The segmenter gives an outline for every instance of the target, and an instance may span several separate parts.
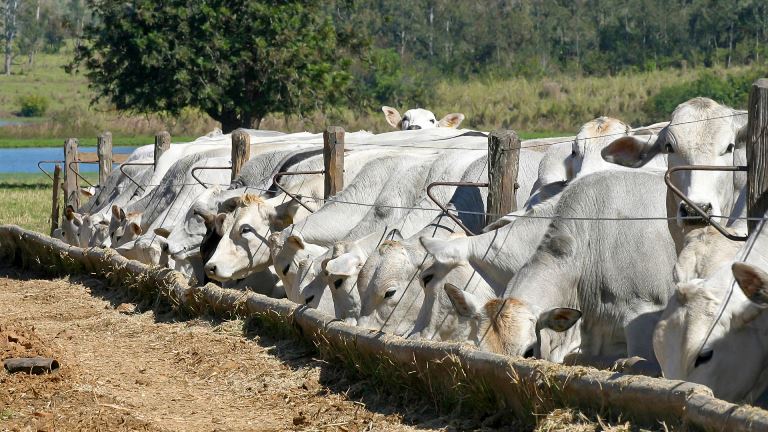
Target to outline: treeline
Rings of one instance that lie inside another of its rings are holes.
[[[768,2],[761,0],[492,0],[459,3],[454,0],[341,0],[334,5],[332,11],[339,22],[368,33],[377,48],[396,52],[406,67],[431,71],[441,76],[466,77],[478,74],[537,76],[561,72],[594,75],[614,74],[626,70],[650,70],[669,67],[731,66],[764,62],[768,53]]]
[[[2,30],[2,42],[4,59],[3,74],[10,75],[14,62],[18,64],[18,57],[22,57],[29,66],[33,65],[35,56],[38,52],[55,53],[59,52],[69,38],[77,39],[81,35],[86,21],[89,16],[84,0],[0,0],[0,30]]]

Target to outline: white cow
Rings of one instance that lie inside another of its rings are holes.
[[[603,150],[603,157],[610,162],[633,167],[640,167],[660,153],[667,154],[669,168],[685,165],[712,165],[733,166],[738,159],[735,150],[744,146],[747,118],[746,111],[741,111],[719,104],[711,99],[698,97],[680,104],[672,114],[669,124],[656,135],[645,137],[628,136],[616,140]],[[736,202],[740,188],[738,184],[744,179],[731,172],[705,171],[678,171],[673,176],[673,182],[694,203],[710,215],[729,215]],[[678,198],[673,196],[668,212],[670,217],[676,217],[679,225],[686,231],[693,227],[699,226],[704,222],[693,209]]]
[[[768,316],[765,312],[768,298],[768,235],[764,220],[744,243],[735,257],[705,279],[695,279],[679,284],[654,332],[654,350],[665,377],[671,379],[679,379],[703,384],[711,388],[716,397],[735,402],[739,401],[754,402],[768,387],[768,370],[765,366],[768,359]]]
[[[650,333],[667,301],[672,287],[672,270],[676,260],[674,246],[665,220],[632,221],[620,220],[598,220],[602,218],[657,217],[665,213],[665,186],[662,176],[643,172],[617,172],[607,171],[582,177],[572,182],[562,193],[556,209],[557,218],[552,221],[538,249],[508,284],[502,304],[489,305],[486,310],[510,315],[506,327],[493,326],[491,321],[479,319],[477,334],[481,339],[485,333],[496,332],[495,339],[504,341],[503,347],[506,354],[523,355],[536,350],[542,329],[555,324],[554,331],[567,329],[558,318],[567,317],[572,325],[578,318],[575,313],[562,314],[564,309],[577,309],[582,312],[579,336],[576,332],[552,333],[559,341],[547,345],[573,346],[576,338],[580,337],[580,350],[582,355],[615,357],[638,356],[653,362]]]
[[[397,109],[383,105],[382,110],[388,123],[395,129],[404,130],[411,130],[428,129],[440,127],[445,128],[452,128],[456,129],[465,118],[464,114],[458,113],[450,113],[438,121],[435,116],[431,111],[419,108],[407,110],[402,117]]]

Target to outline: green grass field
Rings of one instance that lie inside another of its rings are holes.
[[[12,224],[43,233],[49,234],[50,228],[50,219],[52,203],[52,181],[43,174],[31,173],[0,173],[0,224]],[[90,181],[95,183],[99,176],[95,173],[87,173],[83,175]]]

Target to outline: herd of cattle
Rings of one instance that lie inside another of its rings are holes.
[[[346,134],[344,190],[323,200],[323,175],[279,176],[280,185],[302,201],[295,201],[274,186],[275,173],[323,169],[321,134],[250,131],[251,158],[233,182],[227,169],[197,171],[205,186],[191,177],[193,168],[230,165],[230,135],[212,134],[187,144],[173,144],[154,166],[125,166],[134,181],[116,170],[81,209],[68,208],[58,237],[80,247],[111,247],[124,256],[149,264],[172,267],[199,284],[210,282],[250,290],[317,308],[347,323],[412,338],[469,342],[490,352],[562,362],[606,365],[706,384],[719,397],[734,401],[755,401],[768,385],[768,302],[768,234],[762,234],[762,221],[745,243],[728,240],[706,224],[691,207],[669,192],[663,178],[668,167],[687,165],[746,165],[746,113],[697,97],[678,106],[667,122],[634,129],[617,119],[601,117],[584,124],[576,136],[522,141],[516,197],[520,209],[485,226],[486,190],[473,186],[435,188],[434,194],[475,234],[467,234],[426,196],[426,186],[437,181],[487,182],[487,138],[480,132],[457,129],[465,116],[451,113],[438,121],[430,111],[383,108],[387,122],[400,130],[376,135],[364,132]],[[699,206],[724,222],[732,232],[746,235],[745,173],[677,171],[671,181]],[[128,162],[153,162],[153,147],[136,148]]]

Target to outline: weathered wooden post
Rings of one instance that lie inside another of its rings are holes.
[[[747,154],[748,166],[747,205],[749,218],[762,218],[768,209],[768,158],[768,136],[766,132],[768,125],[768,79],[762,78],[753,83],[750,90],[748,108],[748,117]],[[758,225],[758,220],[748,220],[748,231],[750,235]]]
[[[345,132],[342,127],[334,126],[330,126],[323,132],[324,146],[324,157],[325,179],[324,197],[334,196],[343,189],[344,154]]]
[[[107,178],[111,172],[113,167],[112,144],[112,134],[107,131],[97,137],[97,151],[99,171],[99,185],[105,184]]]
[[[231,160],[232,164],[231,175],[231,179],[233,182],[240,173],[244,165],[250,158],[250,136],[244,129],[236,129],[231,135]]]
[[[156,168],[158,161],[162,154],[170,148],[171,140],[171,136],[169,132],[165,131],[161,131],[155,135],[154,158],[154,164],[153,170]]]
[[[52,200],[51,221],[51,229],[50,234],[52,237],[54,232],[59,226],[60,202],[59,193],[61,189],[61,166],[58,164],[56,164],[54,169],[53,182]]]
[[[489,188],[487,202],[486,226],[503,215],[507,214],[517,209],[515,193],[518,171],[519,153],[521,142],[514,130],[497,130],[490,133],[488,139],[488,176]]]
[[[79,177],[75,174],[79,172],[79,164],[73,162],[79,161],[78,150],[79,140],[75,138],[69,138],[65,141],[64,150],[64,179],[65,205],[72,205],[74,209],[80,208],[80,196]]]

